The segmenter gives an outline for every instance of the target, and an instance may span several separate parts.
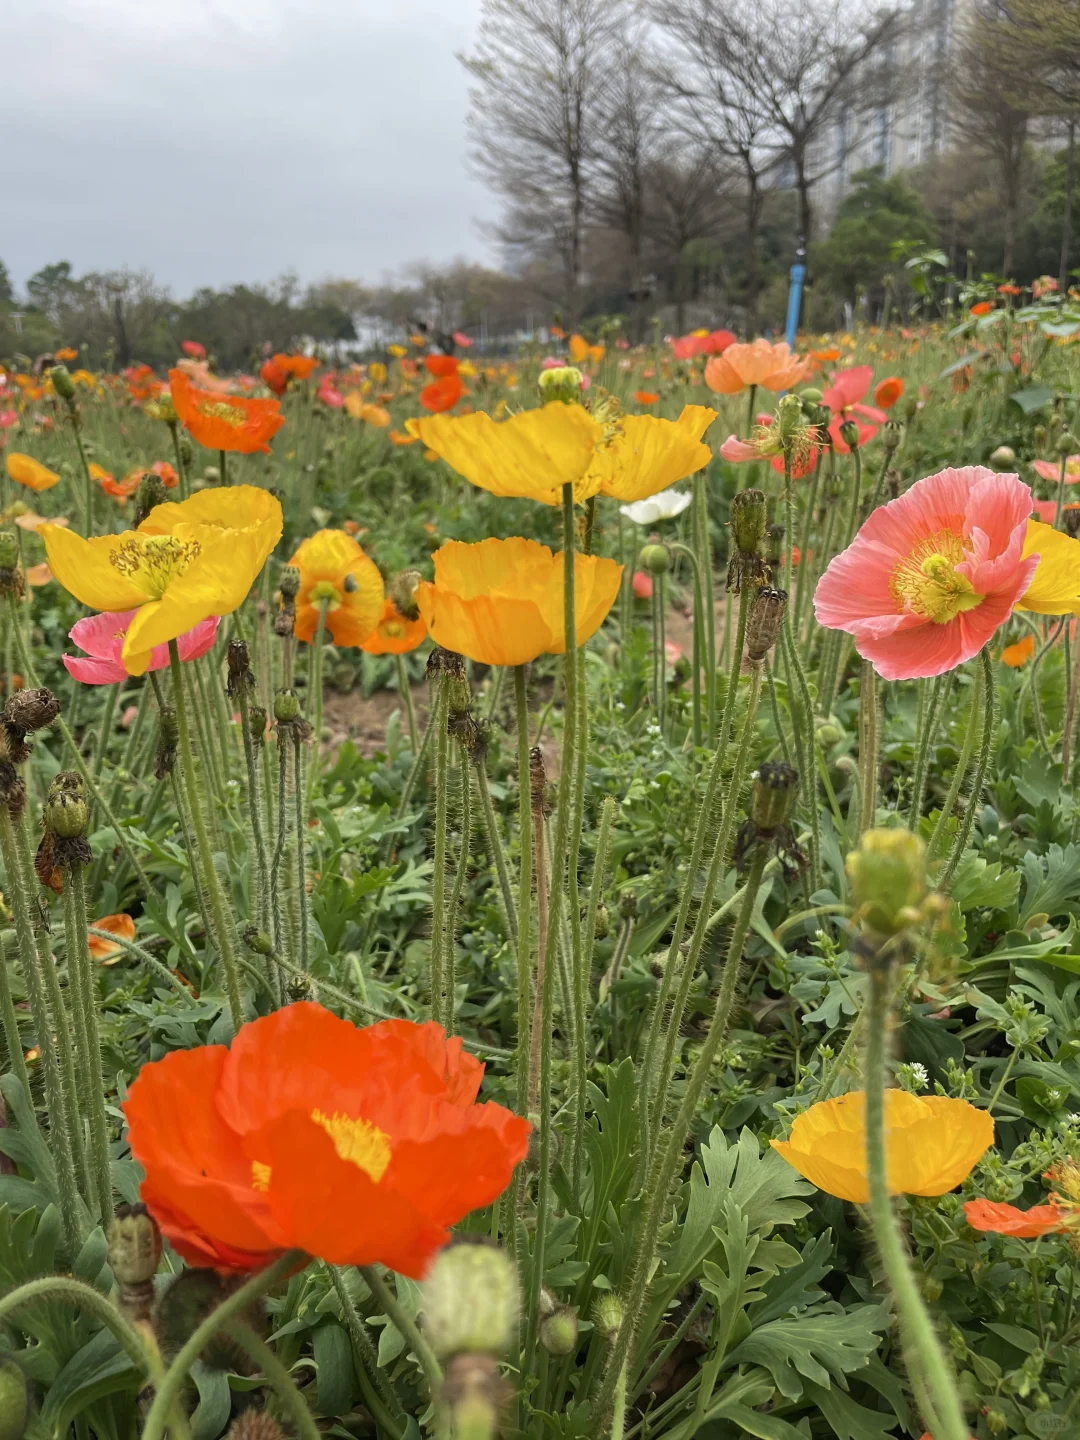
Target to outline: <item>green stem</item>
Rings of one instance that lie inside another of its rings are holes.
[[[109,931],[93,926],[88,926],[87,935],[105,940],[120,947],[123,952],[132,956],[138,961],[149,968],[157,978],[176,992],[180,997],[190,999],[190,993],[180,980],[163,964],[148,951],[141,946]]]
[[[29,1076],[24,1056],[24,1049],[12,996],[8,971],[8,953],[0,948],[0,1011],[2,1015],[4,1034],[9,1056],[9,1067],[19,1080],[29,1109],[33,1114],[33,1098],[31,1094]]]
[[[703,740],[703,727],[701,687],[701,671],[705,661],[704,629],[705,625],[704,600],[699,561],[693,549],[675,541],[668,547],[672,553],[685,556],[691,568],[694,590],[694,619],[693,638],[692,715],[693,741],[695,748],[700,747]]]
[[[417,1358],[428,1382],[432,1399],[438,1395],[443,1379],[443,1372],[435,1355],[423,1334],[399,1302],[375,1266],[360,1266],[359,1270],[378,1304],[403,1337]],[[144,1432],[143,1440],[148,1440]]]
[[[904,1348],[926,1385],[940,1424],[934,1440],[967,1440],[968,1432],[954,1381],[915,1280],[888,1189],[886,1151],[886,1052],[889,1004],[888,966],[880,963],[871,968],[865,1064],[866,1096],[866,1143],[870,1218],[881,1261],[896,1305]]]
[[[406,712],[411,751],[416,755],[418,748],[418,729],[414,703],[407,673],[407,666],[403,655],[398,654],[396,658],[396,665],[399,693]]]
[[[284,1366],[269,1347],[249,1326],[238,1320],[233,1320],[227,1327],[229,1335],[246,1353],[251,1361],[258,1365],[300,1440],[322,1440],[322,1435],[308,1407]]]
[[[1060,459],[1059,474],[1056,503],[1055,521],[1054,522],[1055,528],[1060,528],[1063,514],[1065,489],[1067,477],[1068,461],[1068,456],[1063,454]]]
[[[190,481],[186,466],[183,460],[180,443],[178,423],[174,420],[167,422],[172,438],[178,481],[179,494],[181,501],[190,497]]]
[[[503,917],[511,947],[517,949],[517,927],[514,896],[488,780],[485,757],[482,752],[472,763],[480,804],[480,810],[488,852],[496,873]]]
[[[447,950],[446,939],[447,918],[446,889],[448,809],[449,738],[448,729],[449,677],[444,672],[440,677],[433,723],[436,727],[434,779],[435,801],[434,844],[432,891],[432,921],[429,968],[432,1017],[446,1029],[453,1018],[446,1012],[453,1007],[452,994],[448,994],[444,967]]]
[[[977,673],[968,722],[964,728],[964,737],[960,753],[948,791],[937,820],[927,848],[928,859],[933,860],[947,833],[947,826],[967,773],[979,731],[980,707],[985,673],[981,670]]]
[[[248,808],[257,876],[257,890],[255,910],[259,927],[268,933],[270,928],[270,883],[268,858],[261,823],[262,808],[256,760],[256,745],[251,728],[250,702],[246,686],[240,684],[237,697],[241,721],[241,728],[248,787]]]
[[[290,1250],[265,1269],[255,1274],[233,1292],[197,1326],[162,1376],[143,1428],[141,1440],[162,1440],[174,1404],[193,1364],[216,1334],[244,1311],[250,1303],[268,1291],[295,1268],[305,1263],[307,1258],[302,1251]]]
[[[327,1264],[326,1267],[342,1310],[342,1316],[352,1342],[358,1371],[366,1372],[382,1403],[394,1418],[385,1417],[383,1421],[384,1427],[394,1430],[401,1428],[393,1422],[402,1418],[404,1413],[401,1403],[378,1362],[377,1351],[362,1318],[350,1298],[340,1267]]]
[[[585,791],[588,742],[588,714],[584,649],[576,651],[577,712],[575,742],[576,767],[570,824],[567,883],[572,987],[571,1038],[573,1053],[571,1107],[575,1120],[572,1138],[573,1147],[568,1157],[570,1173],[576,1177],[580,1174],[580,1157],[577,1147],[579,1120],[583,1137],[587,1089],[588,1043],[588,1021],[590,978],[583,940],[582,911],[579,893],[580,848],[584,825]]]
[[[624,1360],[616,1382],[613,1401],[613,1413],[611,1433],[611,1440],[623,1440],[625,1429],[627,1378],[627,1360]]]
[[[289,738],[279,727],[277,732],[278,752],[278,789],[276,813],[277,833],[274,853],[271,864],[270,882],[272,903],[274,947],[280,956],[285,951],[284,918],[280,881],[280,872],[288,842],[288,803]]]
[[[107,1297],[91,1286],[69,1276],[47,1276],[26,1283],[11,1291],[0,1300],[0,1321],[8,1321],[20,1309],[35,1302],[64,1303],[97,1319],[113,1334],[121,1348],[134,1364],[157,1383],[162,1376],[162,1367],[153,1350]]]
[[[238,1032],[243,1023],[243,1017],[233,916],[226,902],[215,866],[194,768],[182,666],[176,640],[168,641],[178,735],[178,760],[195,838],[193,865],[202,872],[202,885],[208,901],[215,931],[214,938],[222,961],[230,1014],[234,1030]]]
[[[697,541],[700,548],[700,576],[702,587],[701,619],[707,660],[706,671],[706,732],[710,737],[715,734],[716,718],[716,673],[717,667],[715,621],[715,598],[712,549],[708,509],[708,494],[706,472],[701,470],[693,477],[692,486],[695,513],[697,518]]]
[[[64,877],[65,932],[69,977],[81,996],[80,1017],[84,1030],[84,1038],[80,1047],[80,1060],[85,1050],[86,1067],[81,1078],[88,1097],[91,1165],[102,1227],[106,1229],[113,1213],[111,1168],[94,971],[89,951],[84,868],[76,863],[67,870]]]
[[[223,450],[219,450],[219,482],[222,487],[227,486],[230,482],[228,477],[227,460],[227,452]]]
[[[916,737],[912,797],[908,815],[908,828],[917,832],[920,820],[930,756],[934,748],[949,684],[949,675],[940,675],[933,678],[928,699],[922,709],[922,723],[918,729]],[[926,693],[927,681],[919,680],[920,694]]]
[[[528,1095],[528,1058],[530,1051],[532,874],[533,851],[528,702],[526,665],[519,665],[514,668],[517,734],[520,871],[518,891],[517,952],[517,1042],[515,1047],[516,1065],[516,1102],[519,1115],[527,1113]]]
[[[997,716],[994,672],[988,646],[980,654],[983,676],[983,696],[985,707],[982,728],[982,741],[971,791],[950,857],[938,883],[940,889],[947,888],[964,853],[974,824],[976,810],[985,785],[995,737]]]
[[[860,701],[864,709],[864,722],[865,752],[860,758],[862,765],[862,800],[859,835],[873,827],[876,815],[878,781],[879,731],[878,701],[875,672],[871,662],[863,660],[862,667]]]
[[[100,728],[93,758],[93,773],[95,780],[99,779],[102,770],[109,738],[111,734],[119,695],[122,685],[118,683],[108,687],[108,694],[103,705]]]
[[[293,775],[294,783],[296,860],[299,949],[299,963],[305,974],[309,968],[309,944],[306,869],[306,820],[304,774],[304,743],[298,728],[293,727]]]
[[[307,810],[310,811],[320,767],[321,756],[324,701],[323,657],[328,599],[323,597],[319,602],[317,626],[312,643],[311,688],[312,694],[309,698],[309,704],[313,704],[314,757],[310,769],[307,790]]]
[[[804,604],[807,594],[811,592],[810,578],[812,574],[810,550],[812,522],[816,508],[824,450],[819,449],[808,494],[800,538],[800,552],[799,571],[796,584],[794,629],[795,635],[801,635]]]
[[[459,749],[459,768],[461,791],[461,821],[459,849],[447,912],[445,935],[446,948],[443,963],[444,974],[446,978],[447,994],[444,1027],[448,1035],[453,1033],[456,1020],[457,975],[456,968],[458,919],[469,869],[470,851],[473,837],[472,790],[469,759],[462,745]]]

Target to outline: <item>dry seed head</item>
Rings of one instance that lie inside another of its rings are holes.
[[[766,497],[760,489],[750,488],[737,493],[732,499],[730,509],[730,525],[736,546],[740,553],[747,556],[756,555],[765,533],[766,519]]]
[[[156,1273],[162,1250],[161,1236],[156,1223],[142,1203],[134,1205],[120,1204],[107,1230],[108,1262],[118,1285],[136,1285],[151,1280]]]
[[[770,587],[762,587],[753,601],[747,623],[746,636],[747,653],[751,661],[762,661],[780,636],[788,598],[785,590]]]
[[[250,666],[250,659],[248,647],[245,641],[237,637],[229,641],[227,649],[227,674],[226,693],[231,697],[253,693],[255,686],[255,681]]]
[[[24,733],[34,732],[51,725],[60,713],[60,703],[52,691],[44,686],[18,691],[11,695],[4,707],[4,719]]]
[[[252,1407],[241,1412],[233,1421],[226,1434],[226,1440],[284,1440],[284,1435],[280,1425],[274,1417],[265,1411]]]

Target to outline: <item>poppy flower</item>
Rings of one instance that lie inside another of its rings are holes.
[[[1058,280],[1048,275],[1044,275],[1032,283],[1032,299],[1038,300],[1045,294],[1057,293],[1059,287]]]
[[[410,652],[422,644],[427,635],[427,627],[422,615],[411,621],[401,615],[392,599],[388,596],[385,601],[382,615],[376,627],[360,647],[367,653],[375,655],[393,654],[398,655]]]
[[[637,402],[644,405],[650,405],[656,403],[659,397],[657,393],[651,391],[639,390],[635,392],[634,397]]]
[[[32,532],[37,532],[44,524],[53,524],[66,527],[70,522],[66,517],[45,517],[30,511],[25,511],[14,516],[14,523],[20,528]]]
[[[456,375],[459,369],[459,361],[451,355],[433,353],[424,357],[424,367],[433,378],[440,379]]]
[[[1029,633],[1020,640],[1004,648],[1001,655],[1001,659],[1004,664],[1012,668],[1020,668],[1032,658],[1035,648],[1034,636]]]
[[[466,394],[466,389],[459,375],[455,371],[423,387],[419,396],[420,403],[425,409],[434,414],[440,414],[453,408]]]
[[[977,317],[981,317],[990,313],[994,308],[993,302],[988,301],[981,301],[970,307],[970,314]]]
[[[84,604],[99,612],[137,611],[127,629],[120,658],[130,674],[143,674],[152,663],[154,647],[179,637],[209,617],[232,613],[243,601],[281,535],[283,522],[281,503],[266,491],[249,485],[202,490],[181,503],[169,502],[156,506],[136,530],[86,539],[53,524],[41,527],[49,565],[60,584]]]
[[[328,377],[323,377],[317,389],[317,399],[329,408],[341,408],[344,404],[345,395],[332,384]]]
[[[47,562],[27,567],[25,574],[26,581],[32,587],[41,587],[51,582],[54,578]]]
[[[72,361],[78,358],[78,351],[74,348],[69,346],[57,349],[54,353],[54,359],[61,362],[67,362]]]
[[[1064,1230],[1067,1213],[1054,1204],[1035,1205],[1026,1210],[1010,1205],[980,1198],[964,1204],[965,1219],[970,1227],[981,1232],[991,1232],[1021,1238],[1037,1238],[1043,1235]]]
[[[173,466],[168,461],[160,460],[153,463],[151,467],[151,473],[158,477],[166,489],[176,488],[178,484],[178,475]]]
[[[91,922],[94,928],[107,930],[124,940],[134,941],[136,930],[134,921],[131,916],[125,913],[106,915]],[[88,938],[88,948],[91,958],[103,964],[113,964],[123,953],[122,946],[91,934]]]
[[[700,330],[679,338],[669,337],[673,358],[680,360],[690,359],[702,355],[720,355],[737,340],[731,331],[721,329],[711,332]]]
[[[620,513],[636,524],[647,526],[662,520],[674,518],[687,509],[692,502],[692,492],[670,489],[651,496],[643,500],[620,506]]]
[[[172,401],[179,418],[195,440],[206,448],[246,454],[270,451],[269,441],[284,422],[277,399],[249,398],[197,388],[183,371],[177,368],[169,371]]]
[[[1038,565],[1031,582],[1018,604],[1016,609],[1049,615],[1076,613],[1080,610],[1080,541],[1039,521],[1029,518],[1022,558],[1038,556]]]
[[[937,1197],[959,1186],[994,1140],[994,1123],[989,1113],[961,1100],[937,1096],[922,1097],[897,1089],[888,1089],[885,1096],[886,1176],[889,1193]],[[771,1140],[772,1147],[805,1178],[824,1192],[857,1203],[866,1203],[869,1198],[867,1174],[865,1120],[865,1092],[858,1091],[815,1104],[796,1118],[788,1141]]]
[[[434,553],[435,582],[419,582],[414,598],[436,644],[483,664],[513,666],[533,661],[541,654],[564,654],[563,555],[529,539],[515,537],[504,540],[490,538],[475,544],[449,542]],[[575,553],[576,640],[579,646],[598,630],[617,598],[623,567],[610,559]]]
[[[283,396],[287,388],[289,377],[286,371],[276,361],[273,357],[264,362],[260,370],[260,377],[269,389],[277,396]]]
[[[553,506],[560,504],[563,483],[572,484],[579,503],[601,492],[627,504],[668,488],[708,464],[712,454],[701,438],[717,414],[708,406],[686,406],[676,422],[652,416],[624,416],[606,427],[582,406],[555,401],[497,422],[481,411],[466,417],[408,420],[405,427],[473,484],[498,496],[531,498]]]
[[[6,457],[7,473],[13,481],[39,493],[50,488],[59,482],[60,476],[32,457],[18,452],[10,452]]]
[[[76,680],[89,685],[115,684],[127,680],[128,672],[121,658],[128,627],[139,611],[131,610],[124,612],[109,612],[85,617],[77,622],[69,632],[69,637],[86,655],[62,657],[66,669]],[[181,661],[194,660],[207,653],[215,643],[220,617],[211,616],[177,637],[177,647]],[[170,664],[168,646],[163,643],[154,647],[151,660],[146,669],[150,671],[166,668]]]
[[[205,346],[199,342],[189,339],[181,342],[181,349],[185,355],[192,359],[201,360],[205,359],[207,355],[207,351]]]
[[[591,360],[595,363],[599,363],[604,357],[605,349],[603,345],[591,345],[582,335],[575,334],[570,337],[568,344],[568,353],[573,363],[578,364]]]
[[[388,437],[395,446],[403,447],[415,444],[419,442],[419,436],[404,433],[395,429],[391,429]]]
[[[904,380],[899,377],[889,377],[879,382],[875,388],[874,393],[875,405],[884,410],[890,409],[902,397],[904,390]]]
[[[885,679],[910,679],[943,674],[976,655],[1010,614],[1031,583],[1039,563],[1037,555],[1024,556],[1031,505],[1031,490],[1015,476],[1001,475],[983,467],[948,469],[918,481],[902,496],[873,511],[848,548],[832,560],[818,584],[813,604],[820,624],[852,634],[857,652]]]
[[[1020,286],[1012,282],[1007,282],[997,286],[997,293],[1013,296],[1018,296],[1021,292]]]
[[[651,600],[654,589],[652,577],[645,571],[635,571],[632,580],[632,589],[635,597],[644,600]]]
[[[462,348],[468,348],[472,346],[473,342],[472,338],[460,330],[456,330],[452,332],[452,338],[457,345]]]
[[[760,338],[750,343],[735,343],[725,348],[722,354],[714,355],[705,366],[705,383],[717,394],[735,394],[750,386],[761,386],[775,392],[787,390],[807,377],[810,369],[810,360],[800,360],[785,342],[774,343]]]
[[[153,399],[161,392],[164,387],[152,368],[144,363],[126,367],[123,373],[130,397],[137,403]]]
[[[863,446],[876,435],[878,428],[888,419],[883,410],[862,403],[873,379],[873,368],[868,365],[853,367],[839,372],[834,376],[833,383],[822,392],[822,404],[831,408],[832,417],[828,428],[834,449],[841,454],[849,453],[850,448],[841,435],[841,424],[848,419],[857,425],[859,436],[858,445]]]
[[[146,1171],[141,1197],[176,1250],[191,1264],[228,1271],[261,1268],[272,1258],[294,1247],[335,1264],[381,1264],[419,1280],[449,1238],[449,1228],[473,1210],[491,1203],[504,1191],[527,1149],[530,1123],[495,1103],[475,1103],[484,1068],[436,1024],[389,1020],[359,1029],[312,1002],[300,1002],[243,1026],[229,1049],[215,1045],[175,1051],[142,1067],[124,1105],[131,1151]]]
[[[311,643],[317,630],[320,604],[327,601],[325,627],[335,645],[346,647],[360,646],[374,631],[384,612],[384,590],[382,578],[377,568],[354,539],[342,530],[324,529],[302,541],[288,563],[300,570],[301,579],[296,601],[295,633],[300,640]]]
[[[366,402],[358,391],[350,391],[346,397],[344,407],[349,415],[355,419],[360,420],[376,428],[387,428],[391,422],[390,412],[381,406]]]
[[[1031,464],[1036,473],[1041,477],[1048,480],[1057,482],[1060,478],[1060,462],[1041,460],[1033,460]],[[1066,458],[1065,476],[1065,484],[1075,484],[1080,482],[1080,454],[1071,455]]]

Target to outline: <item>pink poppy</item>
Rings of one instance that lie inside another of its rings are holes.
[[[205,347],[199,342],[192,340],[185,340],[181,342],[181,348],[185,355],[196,360],[201,360],[206,358],[207,352]]]
[[[473,340],[463,332],[455,330],[452,334],[452,338],[457,345],[463,348],[468,348],[473,344]]]
[[[11,428],[18,423],[18,413],[13,409],[7,409],[0,412],[0,428],[5,429]]]
[[[720,355],[737,339],[731,331],[721,329],[713,332],[695,332],[682,337],[668,337],[674,358],[683,360],[702,355]]]
[[[643,571],[635,571],[632,580],[632,587],[634,595],[640,599],[651,599],[653,594],[653,581],[650,575]]]
[[[330,408],[341,408],[344,404],[344,395],[332,385],[322,382],[319,386],[317,392],[317,399]]]
[[[1038,554],[1022,559],[1032,502],[1030,489],[1015,475],[1000,475],[982,466],[946,470],[917,482],[902,496],[873,511],[849,547],[832,560],[817,586],[813,605],[820,624],[852,634],[857,651],[887,680],[910,679],[944,674],[977,654],[1006,619],[1029,586],[1038,564]]]
[[[732,434],[721,445],[718,452],[721,458],[733,463],[739,463],[759,460],[763,458],[759,450],[752,442],[744,441]]]
[[[1039,476],[1049,481],[1060,481],[1060,462],[1041,460],[1031,461],[1032,467]],[[1080,454],[1067,456],[1066,462],[1065,483],[1072,484],[1080,482]]]
[[[89,616],[77,622],[69,633],[71,639],[87,655],[75,657],[63,655],[63,661],[70,674],[83,684],[103,685],[121,682],[128,678],[128,672],[120,658],[127,630],[137,610],[125,612],[109,612]],[[177,642],[181,661],[197,659],[211,650],[216,638],[220,618],[213,615],[179,636]],[[157,670],[169,666],[169,651],[166,643],[154,647],[149,670]]]
[[[834,412],[828,429],[837,453],[848,453],[850,447],[841,438],[840,427],[844,420],[853,420],[858,427],[860,448],[875,436],[880,425],[885,423],[888,417],[883,410],[861,403],[868,391],[873,379],[873,368],[868,365],[848,368],[837,373],[832,384],[823,393],[821,402]]]

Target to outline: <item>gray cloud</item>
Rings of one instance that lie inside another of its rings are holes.
[[[46,262],[69,258],[77,271],[125,266],[150,269],[181,297],[199,286],[266,280],[292,268],[306,281],[340,274],[375,281],[413,260],[494,259],[476,224],[493,217],[496,204],[466,167],[467,78],[453,53],[471,45],[481,0],[38,0],[9,8],[4,19],[5,83],[0,92],[0,126],[6,138],[0,205],[0,254],[18,283]]]

